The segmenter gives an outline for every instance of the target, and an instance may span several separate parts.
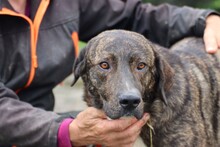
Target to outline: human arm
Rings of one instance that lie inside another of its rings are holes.
[[[148,3],[144,4],[139,0],[129,0],[125,1],[119,0],[80,0],[80,26],[79,35],[80,39],[86,41],[98,33],[107,29],[122,29],[131,30],[142,34],[152,41],[164,46],[168,47],[177,41],[185,37],[192,36],[198,36],[202,38],[205,27],[205,21],[207,16],[215,12],[211,10],[197,9],[192,8],[184,6],[185,7],[179,7],[167,4],[163,4],[158,6],[154,6]]]
[[[5,146],[12,145],[25,147],[29,146],[34,147],[49,147],[56,146],[57,142],[57,133],[60,123],[58,115],[52,112],[47,112],[41,109],[32,107],[30,104],[20,101],[16,94],[12,91],[6,87],[0,81],[0,133],[0,146]]]

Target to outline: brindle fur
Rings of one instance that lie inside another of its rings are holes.
[[[73,69],[75,79],[74,84],[81,75],[84,82],[85,88],[85,94],[84,98],[88,105],[104,110],[109,117],[115,119],[125,115],[125,113],[119,104],[118,97],[121,93],[129,92],[129,90],[138,90],[141,96],[141,101],[137,108],[131,114],[139,118],[146,112],[150,113],[151,117],[150,121],[154,129],[153,142],[154,147],[220,147],[220,133],[219,129],[220,125],[219,121],[220,117],[219,107],[220,105],[220,65],[219,63],[220,55],[219,51],[215,55],[207,54],[204,49],[204,45],[202,39],[196,38],[185,39],[176,44],[169,50],[156,45],[152,43],[139,34],[132,32],[117,30],[113,30],[104,32],[92,39],[81,53],[79,57],[76,61]],[[150,147],[150,137],[149,128],[146,124],[142,129],[141,136],[146,145]],[[108,61],[111,67],[109,70],[100,69],[99,63],[104,61]],[[135,70],[139,62],[145,62],[148,67],[142,71]]]

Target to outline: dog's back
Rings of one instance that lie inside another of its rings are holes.
[[[215,147],[220,146],[220,96],[220,54],[219,50],[216,54],[209,54],[205,52],[204,45],[202,39],[194,38],[187,38],[174,45],[170,50],[165,50],[158,47],[158,51],[162,58],[167,61],[174,71],[173,84],[170,90],[166,94],[168,104],[166,108],[159,110],[164,112],[152,111],[152,123],[156,132],[153,138],[155,146],[188,146],[209,147],[207,146]],[[148,134],[149,128],[145,127],[142,135],[151,140]],[[155,104],[151,110],[157,110],[162,105]],[[149,145],[149,141],[144,142]]]
[[[205,50],[204,43],[201,37],[200,39],[196,38],[189,38],[180,42],[177,50],[174,45],[173,51],[177,52],[186,52],[180,55],[182,62],[186,61],[185,71],[187,71],[190,85],[196,85],[191,87],[192,91],[190,94],[190,98],[195,99],[194,105],[191,112],[194,113],[199,113],[200,120],[202,120],[198,126],[204,126],[204,134],[206,138],[206,145],[203,146],[220,146],[220,88],[220,51],[214,54],[208,54]],[[198,134],[201,134],[200,130],[198,128]],[[188,58],[185,54],[189,54]]]

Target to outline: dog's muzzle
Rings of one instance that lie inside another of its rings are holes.
[[[144,111],[144,104],[140,95],[140,93],[139,93],[124,92],[116,96],[117,98],[110,102],[108,101],[104,101],[103,104],[103,109],[108,117],[112,119],[117,119],[123,117],[128,117],[133,116],[137,118],[137,119],[141,119],[143,115]]]
[[[121,105],[121,113],[122,117],[125,116],[134,116],[138,119],[140,119],[141,118],[143,114],[141,105],[141,97],[139,93],[133,92],[129,92],[121,94],[118,96],[119,102],[120,107]]]
[[[119,96],[119,102],[123,109],[128,110],[126,111],[131,111],[135,109],[139,104],[141,100],[141,99],[138,95],[134,95],[131,94],[127,95],[123,95]]]

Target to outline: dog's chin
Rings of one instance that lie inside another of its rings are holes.
[[[138,118],[138,120],[142,118],[143,114],[143,111],[141,111],[137,109],[131,111],[127,111],[122,109],[121,111],[111,111],[112,109],[109,111],[110,110],[105,110],[106,115],[111,119],[118,119],[124,117],[136,117],[137,120]]]
[[[132,111],[130,112],[131,111],[127,112],[126,112],[120,117],[136,117],[137,120],[138,118],[138,120],[142,118],[143,114],[144,113],[137,110]]]

